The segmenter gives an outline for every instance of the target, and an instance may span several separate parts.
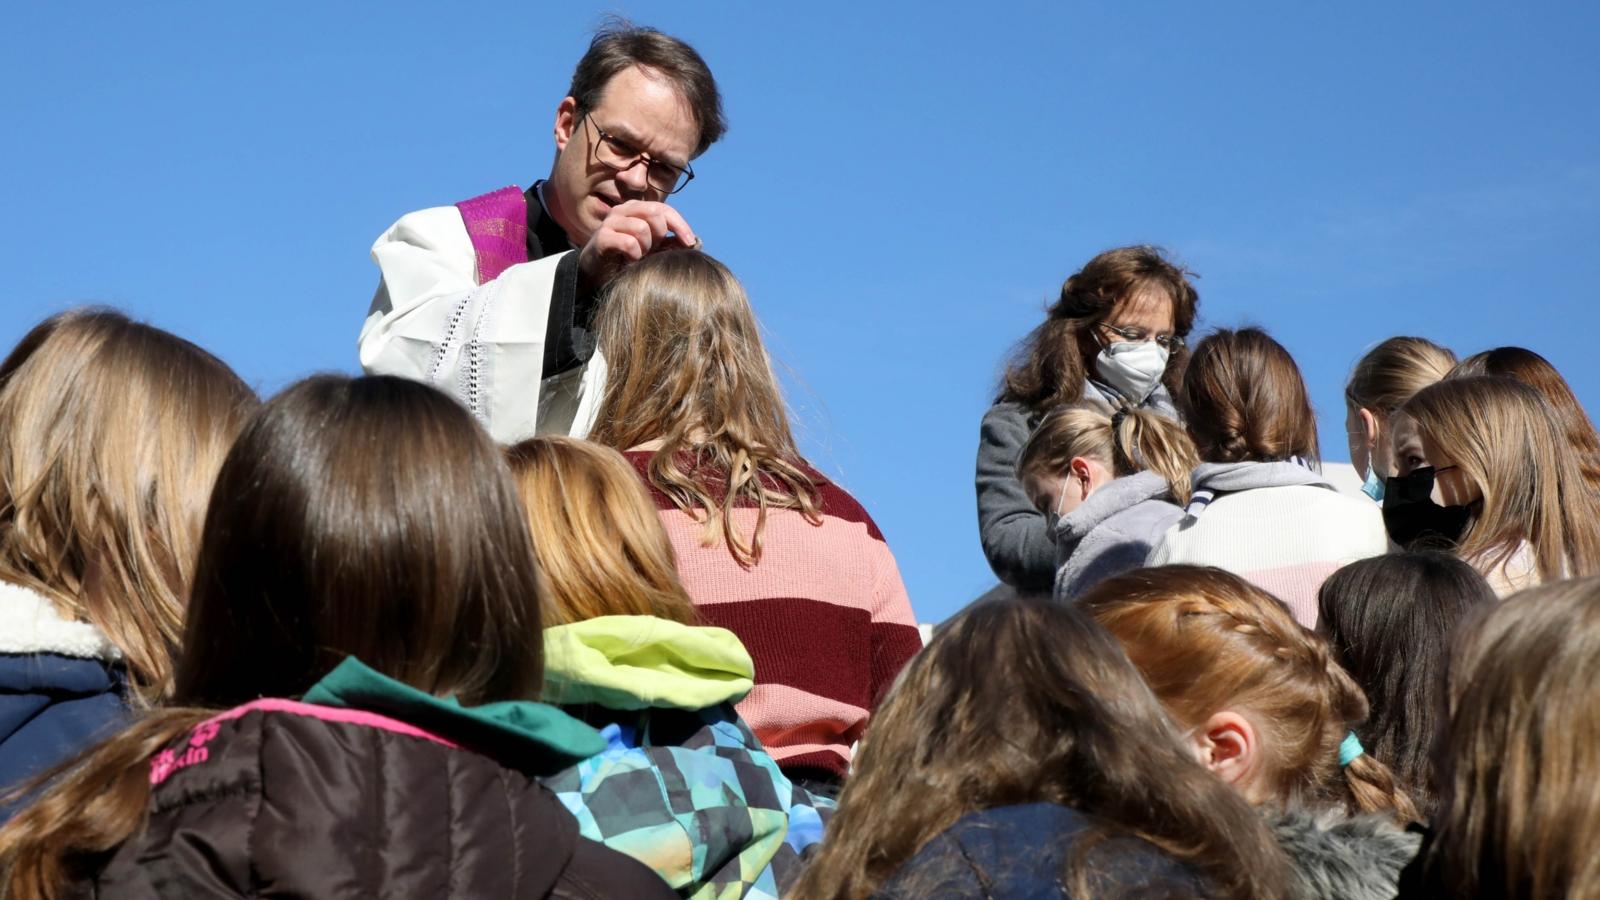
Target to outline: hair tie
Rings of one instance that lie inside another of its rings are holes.
[[[1111,415],[1111,426],[1114,432],[1119,429],[1122,423],[1126,419],[1128,412],[1125,407],[1120,407]]]
[[[1356,759],[1364,754],[1364,750],[1356,734],[1352,730],[1342,741],[1339,748],[1339,763],[1341,768],[1347,767]]]

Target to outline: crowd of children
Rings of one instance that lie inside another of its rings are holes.
[[[891,549],[864,506],[800,455],[750,300],[729,268],[697,249],[648,245],[608,274],[586,313],[556,302],[572,367],[544,368],[546,397],[521,408],[517,366],[492,367],[487,343],[449,336],[433,352],[375,305],[375,325],[417,377],[313,375],[264,400],[205,349],[111,310],[69,309],[35,326],[0,364],[0,897],[544,897],[849,898],[1154,896],[1244,898],[1600,897],[1600,438],[1560,373],[1532,350],[1503,346],[1462,359],[1424,337],[1391,337],[1353,361],[1345,424],[1362,493],[1343,494],[1321,474],[1316,420],[1296,360],[1259,327],[1192,335],[1201,300],[1188,272],[1152,246],[1113,248],[1082,265],[1010,362],[981,426],[975,485],[981,546],[1003,584],[922,639]],[[643,179],[663,197],[686,173],[601,131],[602,169]],[[575,245],[539,270],[539,290],[579,291],[587,258]],[[429,322],[478,336],[492,301],[467,292]],[[491,285],[481,256],[451,277]],[[399,294],[390,233],[383,302]],[[514,245],[504,267],[538,263]]]

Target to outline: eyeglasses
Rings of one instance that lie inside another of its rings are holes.
[[[1104,322],[1095,323],[1125,341],[1139,343],[1153,340],[1157,345],[1166,350],[1172,351],[1184,346],[1184,337],[1174,334],[1160,334],[1152,336],[1144,330],[1135,328],[1124,328]]]
[[[594,127],[599,139],[595,145],[597,160],[618,173],[629,170],[642,161],[646,163],[647,181],[652,188],[664,194],[672,194],[682,190],[694,177],[694,171],[687,164],[681,168],[650,157],[624,139],[606,132],[593,119],[585,117]]]

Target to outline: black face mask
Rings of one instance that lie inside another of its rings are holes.
[[[1432,498],[1436,472],[1433,467],[1422,467],[1402,476],[1386,479],[1383,506],[1383,516],[1386,528],[1392,540],[1405,549],[1439,548],[1450,549],[1458,543],[1471,518],[1471,509],[1467,506],[1446,506],[1436,503]]]

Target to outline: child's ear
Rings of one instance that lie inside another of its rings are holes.
[[[1087,460],[1082,457],[1075,457],[1070,461],[1069,468],[1071,476],[1086,485],[1090,484],[1093,479],[1093,473]]]
[[[1261,749],[1258,742],[1258,735],[1248,718],[1232,710],[1223,710],[1211,716],[1193,736],[1200,762],[1224,780],[1248,795],[1259,773],[1261,766]]]

